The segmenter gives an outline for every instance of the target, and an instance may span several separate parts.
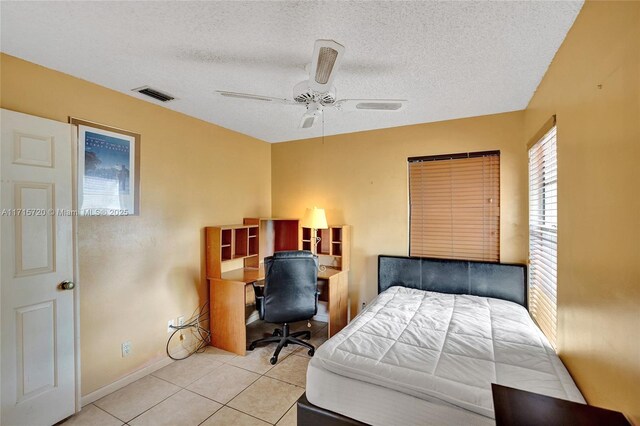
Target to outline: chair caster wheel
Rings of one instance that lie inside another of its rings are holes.
[[[313,356],[315,352],[315,350],[314,349],[310,349],[308,352],[309,357],[310,356]]]
[[[256,345],[252,343],[251,345],[250,343],[249,350],[252,351],[256,348]]]
[[[270,364],[275,365],[277,362],[277,357],[273,356],[275,357],[271,357],[270,360]]]
[[[279,329],[275,329],[277,330],[273,331],[272,335],[273,337],[280,336],[282,335],[280,330]]]

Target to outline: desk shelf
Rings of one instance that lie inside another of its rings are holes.
[[[248,255],[251,256],[257,256],[258,254],[258,248],[259,244],[258,243],[258,239],[255,235],[253,236],[250,235],[249,238],[248,245],[249,243],[248,250]]]
[[[317,235],[320,239],[316,246],[316,254],[321,255],[332,255],[330,233],[331,235],[331,229],[317,229]]]
[[[319,256],[320,263],[326,266],[330,266],[342,270],[348,270],[350,266],[349,264],[350,226],[346,225],[332,225],[327,229],[322,229],[314,230],[310,228],[302,227],[302,238],[300,242],[300,249],[310,251]],[[321,238],[319,243],[315,245],[315,235]]]
[[[259,238],[257,225],[231,225],[208,227],[205,228],[206,249],[206,268],[208,277],[220,277],[222,272],[222,264],[226,262],[242,259],[250,259],[258,256]]]
[[[234,258],[243,258],[248,256],[248,229],[244,227],[234,229],[235,247],[234,254]]]

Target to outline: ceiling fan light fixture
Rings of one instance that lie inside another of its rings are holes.
[[[338,55],[338,51],[330,47],[325,47],[319,48],[318,62],[315,77],[315,81],[320,84],[326,84],[328,81],[336,62]]]
[[[315,120],[315,116],[307,116],[303,118],[303,121],[300,127],[305,129],[313,126]]]

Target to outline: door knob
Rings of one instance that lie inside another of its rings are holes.
[[[72,281],[64,281],[60,284],[60,288],[64,290],[70,290],[74,289],[75,285]]]

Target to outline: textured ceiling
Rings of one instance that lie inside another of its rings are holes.
[[[221,97],[214,90],[236,91],[291,99],[293,85],[307,78],[304,68],[310,62],[314,41],[319,38],[334,39],[347,47],[343,63],[334,82],[339,98],[408,98],[409,106],[399,112],[325,111],[325,135],[498,113],[525,108],[581,7],[583,2],[422,2],[323,2],[319,1],[243,2],[1,2],[1,51],[140,98],[130,89],[145,85],[164,90],[179,99],[163,106],[270,142],[321,136],[322,124],[303,130],[297,127],[305,108]]]

